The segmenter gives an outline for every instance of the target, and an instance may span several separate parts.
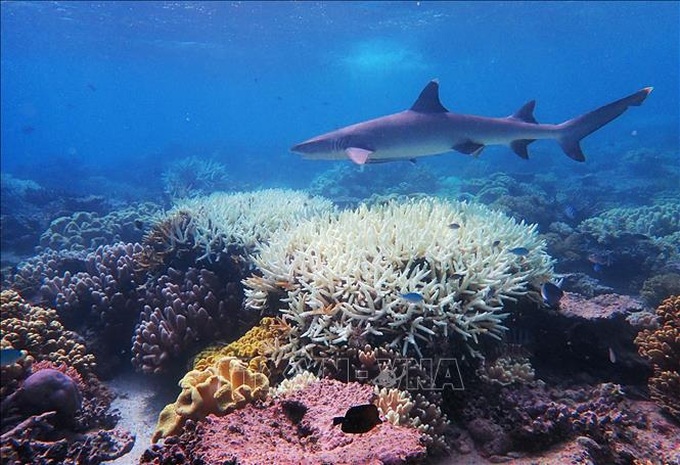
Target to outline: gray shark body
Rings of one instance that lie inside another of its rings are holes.
[[[619,116],[630,106],[639,106],[653,89],[649,87],[583,115],[560,124],[538,124],[533,115],[535,101],[530,101],[511,116],[503,118],[494,118],[452,113],[440,103],[438,82],[434,80],[427,84],[412,107],[408,110],[348,126],[313,138],[292,147],[291,151],[301,154],[304,158],[332,160],[349,159],[359,164],[401,160],[439,154],[453,150],[466,154],[478,156],[487,145],[508,145],[519,157],[528,158],[527,146],[533,141],[541,139],[555,139],[569,157],[580,162],[586,160],[579,143],[581,139]]]

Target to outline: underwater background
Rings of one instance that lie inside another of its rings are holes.
[[[679,464],[680,458],[680,2],[72,2],[4,1],[0,3],[0,244],[2,277],[2,463],[177,463],[178,457],[210,463],[512,463]],[[649,86],[655,88],[646,100],[582,141],[585,163],[569,159],[553,140],[535,142],[526,161],[504,146],[488,146],[478,158],[454,152],[407,161],[359,166],[349,161],[313,161],[289,151],[293,145],[327,131],[410,108],[425,84],[437,78],[442,104],[452,112],[495,117],[509,116],[533,98],[539,123],[560,123]],[[422,368],[424,360],[455,360],[452,378]],[[292,440],[284,430],[262,431],[260,425],[281,422],[280,412],[302,433]],[[375,403],[381,420],[359,408]],[[234,431],[229,447],[221,447],[224,431]],[[269,449],[272,435],[286,440]]]

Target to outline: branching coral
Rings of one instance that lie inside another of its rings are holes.
[[[140,244],[119,244],[102,246],[82,260],[85,270],[73,273],[67,271],[62,275],[46,280],[41,289],[42,298],[50,305],[55,307],[66,326],[88,336],[88,344],[99,353],[107,353],[107,357],[100,357],[105,366],[99,366],[106,371],[105,367],[119,363],[123,360],[108,354],[128,353],[129,347],[129,338],[140,310],[138,287],[143,283],[143,277],[136,274],[133,255],[141,250]]]
[[[225,165],[216,161],[195,156],[173,161],[161,175],[165,193],[169,195],[172,199],[177,198],[181,198],[205,194],[215,190],[227,188],[232,183],[228,176],[227,169]]]
[[[184,212],[193,219],[182,230],[183,237],[191,237],[200,258],[214,259],[222,253],[230,254],[229,248],[234,247],[251,251],[262,242],[305,219],[315,215],[333,210],[332,202],[320,197],[312,197],[302,192],[280,189],[270,189],[252,192],[228,194],[223,192],[218,192],[205,197],[178,200],[168,215],[175,215],[179,212]]]
[[[484,363],[478,370],[478,376],[486,382],[503,386],[506,386],[517,383],[527,383],[534,380],[535,372],[528,358],[524,357],[517,357],[505,356],[488,363]]]
[[[132,347],[132,363],[138,370],[150,373],[159,373],[165,370],[170,362],[202,342],[211,342],[220,337],[234,338],[240,329],[237,323],[241,307],[242,293],[239,285],[207,269],[190,268],[184,272],[169,267],[166,274],[162,275],[153,283],[147,284],[145,304],[139,318],[139,323],[134,332]]]
[[[661,325],[656,329],[647,329],[640,332],[635,340],[640,354],[652,363],[653,373],[648,382],[651,395],[661,407],[678,421],[680,421],[680,296],[672,296],[662,302],[656,310]]]
[[[253,310],[280,310],[292,328],[287,343],[279,348],[279,356],[292,358],[296,369],[303,362],[314,361],[320,350],[336,348],[346,344],[361,348],[368,339],[400,349],[402,355],[420,353],[422,348],[438,338],[456,335],[473,354],[481,335],[500,336],[506,327],[502,326],[504,301],[516,299],[552,276],[552,261],[544,250],[545,244],[537,236],[535,226],[527,226],[482,206],[463,203],[447,203],[432,198],[400,203],[395,202],[343,212],[337,215],[322,215],[302,223],[288,234],[276,235],[255,259],[261,275],[246,279],[246,305]]]
[[[235,357],[224,357],[217,360],[215,364],[203,370],[193,370],[187,373],[179,383],[182,390],[176,402],[165,407],[160,414],[156,430],[152,439],[153,443],[163,437],[178,434],[187,419],[198,420],[205,418],[208,414],[223,415],[243,406],[248,402],[266,397],[269,389],[269,380],[265,375],[249,369],[244,362]]]

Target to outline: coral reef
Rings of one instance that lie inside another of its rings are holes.
[[[659,238],[669,237],[680,230],[680,206],[675,200],[666,202],[661,202],[648,206],[625,208],[614,208],[606,211],[594,217],[585,220],[578,226],[581,231],[592,235],[602,244],[627,235],[641,235]]]
[[[15,292],[7,289],[0,294],[0,332],[2,336],[0,343],[1,349],[12,348],[28,352],[27,364],[23,361],[1,368],[3,384],[1,392],[4,396],[8,390],[16,389],[16,380],[24,375],[31,363],[35,361],[48,361],[58,364],[65,364],[76,368],[78,372],[85,376],[91,373],[95,368],[95,356],[88,353],[80,337],[76,333],[66,330],[62,324],[55,310],[30,305]]]
[[[41,290],[43,300],[56,308],[65,326],[84,335],[88,345],[101,362],[99,368],[103,375],[122,363],[129,351],[129,338],[141,309],[139,287],[144,282],[144,278],[136,274],[133,255],[142,248],[139,244],[119,244],[102,246],[87,255],[82,264],[85,270],[74,273],[67,271],[62,275],[46,280]]]
[[[2,433],[0,437],[0,452],[4,463],[24,463],[97,464],[120,457],[131,450],[135,439],[129,432],[116,428],[119,417],[118,413],[110,410],[113,395],[91,374],[84,378],[72,367],[65,364],[56,365],[47,361],[33,363],[32,371],[13,392],[2,395]]]
[[[224,164],[203,157],[191,156],[171,162],[161,175],[164,193],[173,199],[204,195],[217,190],[226,190],[234,185],[228,174],[227,168]]]
[[[680,422],[680,296],[672,296],[662,302],[656,310],[660,323],[657,329],[649,329],[641,331],[634,341],[638,346],[640,354],[651,362],[653,373],[648,382],[651,396],[661,407],[665,411],[671,415],[676,421]]]
[[[399,203],[394,202],[342,212],[336,216],[321,216],[302,223],[289,234],[274,236],[254,259],[260,274],[246,280],[246,306],[254,310],[283,313],[283,319],[292,327],[287,340],[277,351],[277,357],[292,359],[294,371],[320,357],[332,356],[343,346],[363,347],[367,341],[376,347],[385,343],[403,354],[420,354],[428,347],[435,349],[434,339],[458,338],[458,353],[474,353],[481,336],[499,337],[503,332],[504,303],[517,299],[551,277],[552,261],[544,251],[545,244],[537,236],[535,229],[482,206],[463,203],[447,203],[432,198]]]
[[[680,295],[680,273],[669,272],[656,275],[651,277],[644,282],[640,294],[651,307],[657,306],[668,297],[672,295]]]
[[[337,465],[346,464],[418,464],[426,457],[425,447],[420,441],[421,433],[413,428],[394,425],[388,422],[383,422],[364,434],[348,434],[333,426],[333,418],[344,415],[348,408],[370,402],[374,396],[372,387],[323,379],[291,392],[264,405],[250,404],[223,417],[209,416],[200,423],[188,422],[181,436],[168,438],[162,445],[156,445],[147,450],[140,463],[169,464],[177,457],[188,463],[222,464],[226,463],[253,464],[272,463],[283,464],[294,463],[307,464],[332,463]]]
[[[531,365],[529,359],[525,357],[517,357],[503,356],[482,365],[478,370],[478,376],[484,381],[493,384],[504,386],[519,383],[528,383],[534,380],[535,375],[535,371]]]
[[[160,414],[156,430],[151,441],[155,442],[161,438],[178,434],[187,419],[198,420],[205,418],[208,414],[223,415],[242,407],[249,402],[266,398],[269,388],[269,380],[265,375],[252,370],[243,362],[235,357],[222,357],[216,361],[214,365],[201,370],[193,370],[187,373],[178,384],[183,389],[175,403],[167,405]]]
[[[139,317],[139,323],[135,329],[132,344],[132,364],[138,370],[149,373],[162,373],[175,358],[184,356],[198,345],[212,342],[220,338],[233,339],[241,330],[240,318],[247,324],[248,320],[241,312],[242,291],[238,281],[240,274],[233,275],[214,272],[210,270],[191,267],[185,271],[170,268],[155,281],[147,283],[143,309]]]
[[[236,249],[240,254],[243,250],[252,252],[261,242],[265,242],[275,235],[279,235],[286,229],[296,224],[303,219],[333,211],[332,202],[320,197],[312,197],[305,193],[291,190],[279,189],[268,189],[259,191],[229,194],[222,192],[217,192],[205,197],[180,199],[167,215],[172,216],[182,212],[192,219],[176,232],[177,237],[185,238],[183,242],[190,242],[199,253],[198,259],[217,260],[223,254],[229,257]]]
[[[144,227],[154,222],[155,218],[160,214],[160,207],[152,203],[145,202],[114,211],[102,216],[95,212],[78,211],[69,216],[64,216],[54,219],[50,224],[48,229],[41,235],[39,251],[50,249],[60,251],[68,250],[77,251],[93,251],[102,246],[120,242],[140,242],[143,235]]]

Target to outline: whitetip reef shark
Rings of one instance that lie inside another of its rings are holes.
[[[432,80],[426,85],[413,105],[408,110],[348,126],[313,138],[292,147],[291,151],[310,159],[339,160],[348,158],[358,164],[403,160],[413,160],[418,157],[440,154],[452,150],[478,157],[486,145],[509,145],[512,150],[523,159],[529,159],[527,145],[539,139],[555,139],[568,156],[577,161],[586,161],[580,146],[580,140],[620,116],[628,107],[641,105],[654,88],[646,87],[628,96],[587,113],[559,124],[539,124],[533,116],[535,101],[530,101],[509,117],[495,118],[453,113],[448,111],[440,102],[438,80]]]

